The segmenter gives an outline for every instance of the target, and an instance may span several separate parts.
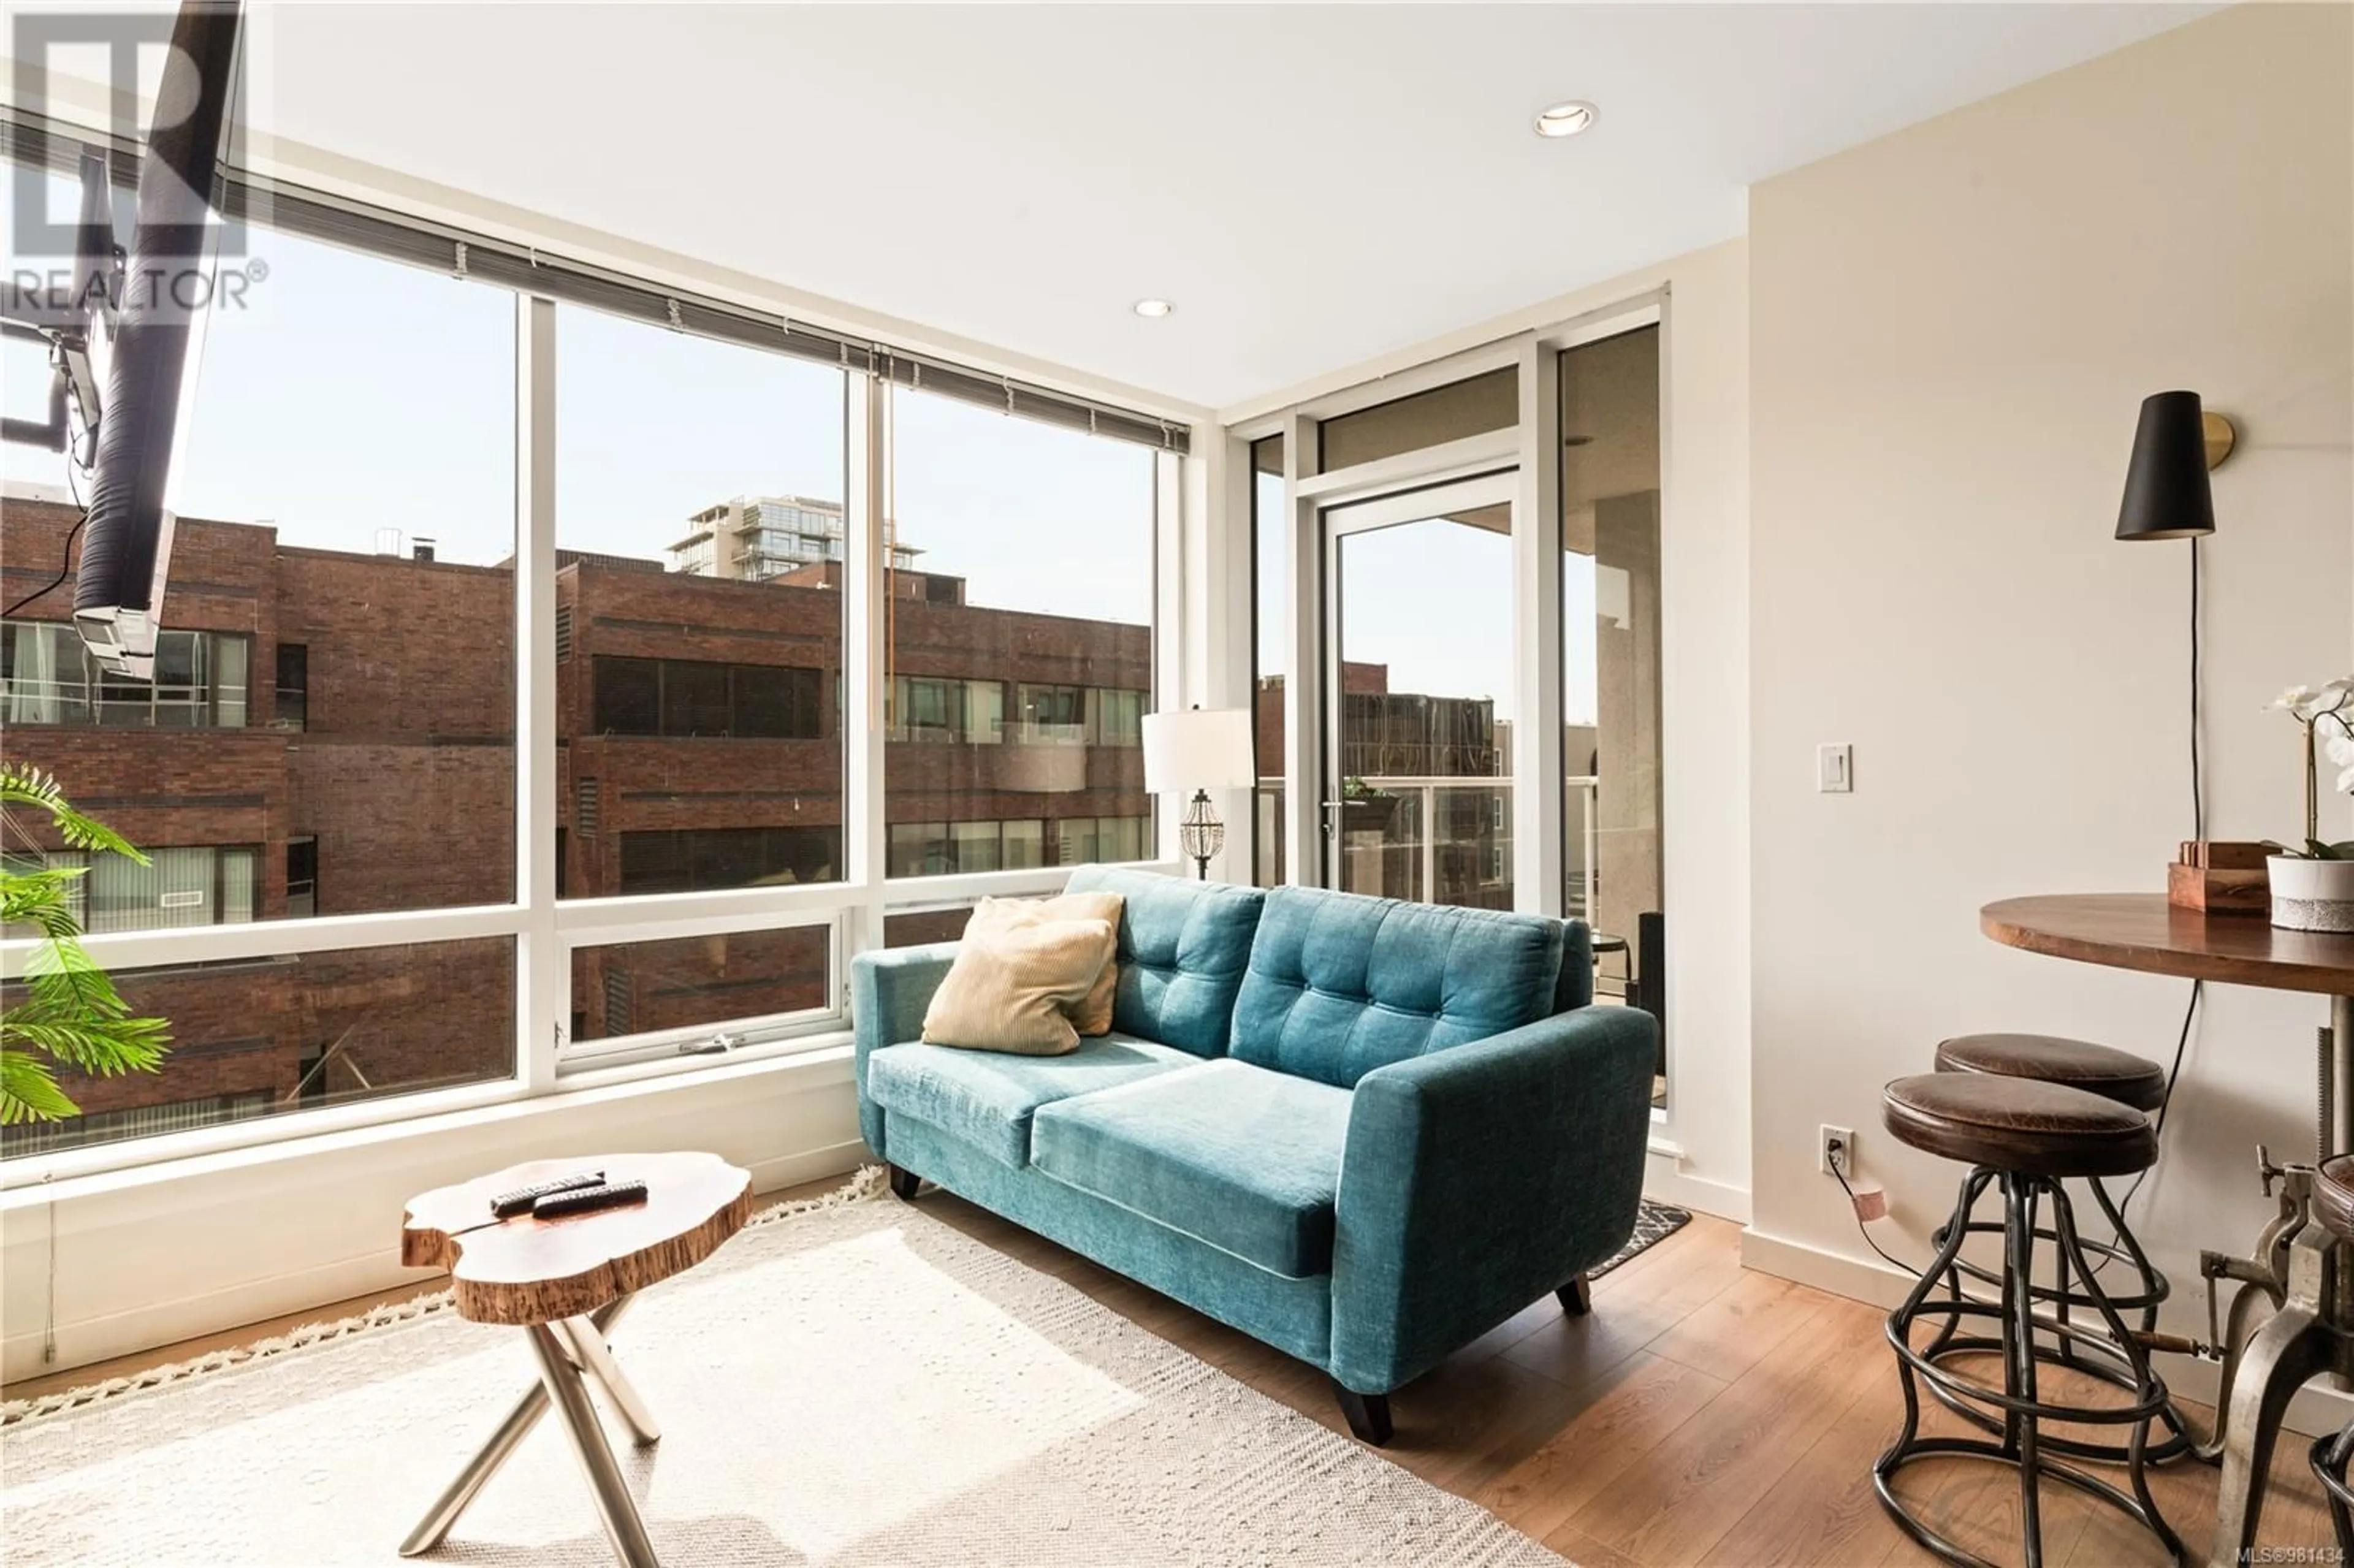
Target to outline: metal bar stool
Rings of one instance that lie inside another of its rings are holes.
[[[2167,1076],[2158,1064],[2126,1052],[2082,1040],[2034,1034],[1987,1033],[1958,1036],[1939,1044],[1934,1065],[1939,1073],[1969,1073],[2062,1085],[2148,1113],[2164,1102]],[[2118,1263],[2131,1271],[2133,1289],[2109,1292],[2109,1304],[2144,1335],[2153,1333],[2171,1285],[2141,1249],[2103,1181],[2095,1176],[2086,1182],[2115,1240],[2081,1243],[2101,1269]],[[2062,1333],[2041,1337],[2033,1353],[2047,1365],[2067,1368],[2131,1392],[2134,1373],[2122,1348]],[[2158,1416],[2166,1434],[2143,1455],[2146,1463],[2162,1463],[2200,1452],[2199,1441],[2170,1399]],[[1949,1318],[1925,1352],[1931,1360],[1999,1351],[1999,1340],[1982,1335],[1963,1335],[1960,1317]],[[2047,1449],[2071,1457],[2114,1464],[2126,1462],[2125,1446],[2054,1436],[2044,1439]],[[2030,1285],[2035,1303],[2069,1323],[2092,1304],[2079,1294],[2057,1285]],[[1994,1273],[1957,1255],[1945,1280],[1954,1298],[1964,1298],[1964,1277],[1991,1287],[2000,1282]],[[1932,1387],[1932,1392],[1955,1413],[1990,1432],[1999,1428],[1993,1417]],[[1962,1212],[1970,1217],[1995,1171],[1975,1171]],[[2051,1251],[2054,1278],[2064,1281],[2054,1230],[2040,1227],[2034,1243]],[[1967,1217],[1966,1235],[2002,1234],[2002,1223]],[[1941,1227],[1930,1243],[1942,1248],[1946,1234]]]
[[[2156,1160],[2156,1136],[2147,1119],[2129,1107],[2067,1086],[1985,1075],[1948,1072],[1898,1079],[1883,1091],[1883,1124],[1900,1142],[1970,1165],[1935,1256],[1885,1330],[1897,1361],[1906,1414],[1898,1436],[1873,1466],[1874,1490],[1893,1520],[1914,1541],[1949,1562],[1986,1568],[1987,1562],[1923,1523],[1893,1486],[1897,1470],[1922,1457],[1970,1458],[2010,1465],[2020,1475],[2023,1546],[2028,1568],[2041,1568],[2040,1480],[2057,1479],[2116,1510],[2154,1534],[2176,1565],[2185,1562],[2182,1542],[2163,1519],[2147,1485],[2146,1459],[2150,1426],[2168,1404],[2167,1390],[2098,1279],[2078,1233],[2063,1178],[2128,1175]],[[2095,1406],[2060,1403],[2039,1394],[2037,1334],[2115,1348],[2130,1375],[2131,1402]],[[1995,1278],[2000,1299],[1989,1302],[1940,1293],[1968,1233],[1970,1202],[1989,1183],[1999,1183],[2005,1205],[2003,1269]],[[1965,1318],[1996,1321],[2004,1372],[1999,1388],[1969,1377],[1912,1346],[1911,1330],[1923,1318],[1944,1324]],[[2040,1429],[2048,1421],[2124,1427],[2129,1436],[2122,1452],[2128,1491],[2064,1462]],[[2040,1211],[2047,1204],[2058,1267],[2054,1287],[2092,1313],[2099,1329],[2039,1314],[2032,1268]],[[1917,1384],[1925,1383],[1946,1402],[1964,1401],[1990,1416],[1996,1437],[1922,1437]]]

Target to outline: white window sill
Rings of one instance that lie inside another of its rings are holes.
[[[536,1120],[619,1101],[696,1093],[710,1085],[756,1083],[775,1089],[821,1088],[853,1081],[853,1036],[846,1030],[797,1042],[797,1050],[759,1059],[650,1075],[623,1067],[583,1074],[550,1093],[306,1136],[295,1135],[251,1146],[156,1161],[19,1186],[0,1194],[0,1214],[80,1198],[127,1192],[218,1173],[287,1164],[367,1149],[395,1150],[403,1143],[494,1127],[527,1128]]]

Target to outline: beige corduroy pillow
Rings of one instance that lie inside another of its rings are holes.
[[[1093,918],[1104,920],[1116,932],[1124,909],[1124,896],[1114,893],[1084,892],[1035,900],[993,900],[1009,917],[1018,919],[1026,914],[1040,919]],[[1092,991],[1081,1002],[1066,1011],[1079,1036],[1099,1036],[1111,1031],[1118,971],[1115,943],[1114,954],[1108,958]]]
[[[1116,940],[1112,925],[1099,918],[1046,919],[1002,907],[1013,901],[985,899],[971,917],[950,969],[931,999],[921,1036],[932,1044],[1040,1055],[1066,1054],[1076,1048],[1078,1035],[1068,1014],[1089,997],[1111,957]]]

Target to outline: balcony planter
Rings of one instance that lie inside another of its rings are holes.
[[[1402,796],[1386,793],[1371,793],[1343,800],[1341,810],[1341,830],[1344,834],[1363,832],[1386,833],[1402,800]]]
[[[2267,860],[2272,925],[2286,929],[2337,933],[2354,933],[2354,860],[2322,860],[2274,854]]]

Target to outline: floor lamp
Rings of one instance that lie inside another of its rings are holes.
[[[1246,709],[1206,710],[1198,708],[1146,715],[1141,725],[1146,789],[1162,796],[1194,791],[1178,825],[1182,853],[1195,862],[1198,878],[1206,880],[1208,863],[1224,845],[1225,830],[1212,803],[1209,791],[1214,789],[1252,789],[1257,780],[1252,713]]]

